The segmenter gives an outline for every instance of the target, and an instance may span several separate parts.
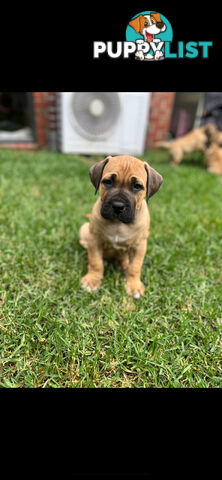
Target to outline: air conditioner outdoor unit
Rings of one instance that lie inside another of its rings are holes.
[[[84,154],[127,154],[138,155],[144,152],[149,110],[150,93],[138,92],[60,92],[58,95],[58,128],[59,150],[65,153]]]

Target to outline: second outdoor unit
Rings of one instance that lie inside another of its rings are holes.
[[[149,110],[150,93],[138,92],[123,92],[119,93],[113,92],[62,92],[58,94],[58,119],[59,150],[65,153],[84,154],[124,154],[139,155],[144,152]]]

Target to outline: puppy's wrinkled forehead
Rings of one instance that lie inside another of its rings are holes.
[[[135,157],[120,155],[122,156],[111,157],[105,167],[103,173],[103,177],[113,174],[117,174],[116,175],[117,180],[123,184],[127,184],[132,176],[135,176],[142,179],[146,185],[146,172],[144,167],[144,163]]]

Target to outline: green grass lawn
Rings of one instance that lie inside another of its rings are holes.
[[[78,244],[78,230],[96,199],[88,173],[92,160],[53,152],[25,152],[0,150],[0,271],[1,275],[0,298],[0,386],[7,387],[222,387],[221,345],[222,309],[222,178],[206,172],[201,155],[190,155],[178,168],[168,166],[168,154],[164,151],[149,151],[142,157],[163,175],[164,182],[160,190],[149,202],[151,217],[151,232],[141,277],[146,287],[146,295],[137,301],[126,296],[123,275],[116,266],[109,264],[106,268],[102,287],[91,295],[80,287],[80,279],[87,271],[87,252]]]

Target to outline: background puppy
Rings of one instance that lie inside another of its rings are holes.
[[[149,234],[150,218],[146,200],[156,193],[163,181],[162,176],[152,168],[149,164],[131,156],[110,156],[91,167],[89,172],[91,181],[100,195],[92,210],[89,221],[80,227],[79,238],[80,244],[88,250],[88,272],[81,280],[82,286],[89,291],[95,290],[100,286],[104,271],[104,259],[117,259],[125,273],[126,280],[125,287],[127,292],[137,298],[144,294],[144,287],[140,279],[141,270],[147,247],[147,239]]]
[[[206,131],[208,137],[205,154],[206,164],[207,170],[212,173],[216,173],[217,174],[222,175],[222,131],[209,129],[211,130]]]
[[[171,159],[171,165],[176,165],[180,164],[186,153],[191,153],[197,150],[201,151],[204,153],[207,147],[207,143],[209,140],[209,134],[213,139],[213,135],[217,132],[217,126],[211,123],[202,126],[193,130],[187,134],[183,136],[169,142],[163,141],[156,142],[155,147],[157,148],[162,147],[168,149]]]

